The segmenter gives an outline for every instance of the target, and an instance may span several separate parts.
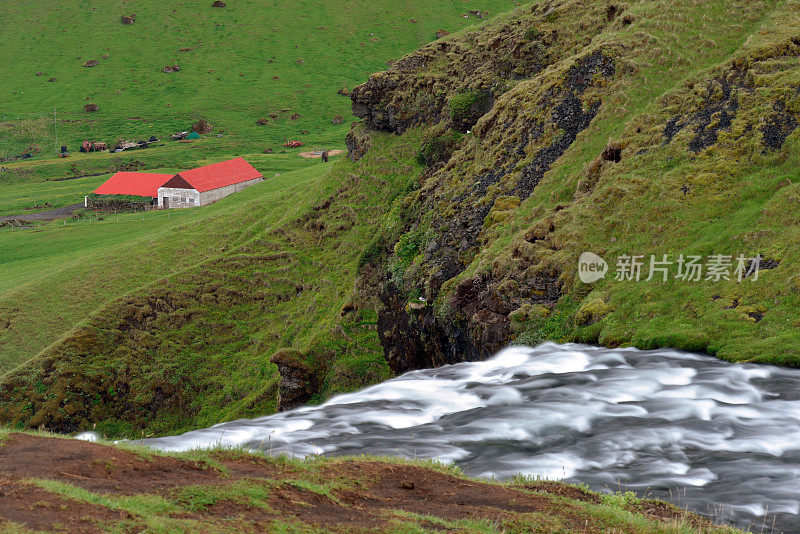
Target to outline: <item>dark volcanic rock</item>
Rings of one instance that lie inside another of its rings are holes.
[[[784,102],[780,101],[775,103],[774,108],[774,114],[770,116],[762,127],[763,138],[762,142],[768,149],[777,149],[782,147],[787,137],[793,133],[798,127],[798,121],[795,116],[786,111],[786,107]]]
[[[729,129],[738,109],[738,101],[732,93],[732,86],[726,79],[720,79],[718,84],[722,95],[709,98],[695,115],[696,128],[695,135],[689,143],[690,150],[698,152],[713,145],[717,142],[719,130]]]
[[[305,404],[315,391],[314,385],[314,372],[303,360],[303,355],[298,351],[291,349],[280,349],[271,357],[270,361],[278,366],[280,377],[277,411],[285,411]]]
[[[356,129],[351,129],[345,139],[346,147],[348,152],[347,157],[353,161],[357,161],[364,155],[371,145],[370,137],[363,132]]]

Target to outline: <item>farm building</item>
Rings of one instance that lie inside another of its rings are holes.
[[[118,172],[93,192],[98,195],[132,195],[152,198],[154,204],[161,208],[181,208],[207,205],[256,183],[264,180],[263,176],[243,158],[238,158],[172,174],[133,172]]]
[[[263,176],[243,158],[237,158],[178,173],[172,177],[158,189],[158,206],[164,208],[177,208],[207,205],[264,180]]]

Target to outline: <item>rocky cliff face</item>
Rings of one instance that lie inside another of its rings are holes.
[[[757,153],[765,165],[775,165],[783,157],[776,154],[798,126],[797,96],[787,99],[799,80],[786,58],[796,57],[800,40],[788,34],[750,47],[721,11],[714,16],[723,29],[728,48],[708,43],[706,48],[681,40],[667,44],[670,30],[688,36],[706,22],[689,21],[696,14],[687,6],[672,5],[658,15],[650,2],[613,3],[567,0],[534,4],[488,26],[438,41],[399,61],[352,92],[353,113],[364,120],[353,128],[347,144],[355,160],[367,150],[371,135],[423,131],[419,161],[427,167],[418,189],[395,202],[394,219],[377,241],[381,250],[363,283],[378,292],[378,332],[389,366],[396,372],[486,357],[515,339],[530,343],[546,338],[647,346],[669,345],[715,352],[751,327],[740,323],[734,332],[712,333],[692,302],[691,333],[674,323],[670,335],[656,326],[663,317],[696,299],[707,309],[706,292],[715,292],[709,285],[684,296],[661,312],[631,315],[631,307],[656,298],[669,303],[677,293],[669,285],[624,287],[610,279],[588,286],[575,280],[577,256],[585,249],[619,253],[675,252],[680,245],[688,251],[698,247],[699,234],[664,233],[676,214],[705,220],[720,216],[718,194],[723,181],[729,195],[745,196],[745,183],[723,177],[744,172],[740,157],[750,164]],[[768,6],[751,4],[745,10],[750,25],[768,13]],[[670,194],[658,193],[665,185],[661,168],[687,164],[669,177]],[[683,77],[701,65],[712,70],[687,81]],[[690,187],[692,173],[705,174],[707,182]],[[718,248],[733,254],[734,242],[719,239]],[[665,212],[659,202],[641,200],[663,198],[675,211]],[[741,231],[751,230],[743,220],[730,222]],[[782,81],[780,90],[766,80],[778,76]],[[740,294],[742,286],[715,289]],[[764,296],[750,295],[752,307]],[[719,309],[707,310],[706,318],[718,314]],[[753,256],[764,244],[751,246]],[[640,320],[641,331],[630,326]]]
[[[352,92],[353,112],[370,129],[400,133],[419,125],[430,129],[426,148],[449,142],[451,149],[426,162],[430,167],[421,190],[407,199],[405,233],[395,242],[386,244],[394,250],[386,262],[390,272],[380,286],[379,335],[391,368],[396,372],[488,357],[512,339],[511,313],[527,305],[554,306],[561,295],[558,269],[543,272],[533,269],[533,259],[519,249],[502,277],[483,272],[461,276],[485,244],[487,222],[501,220],[531,195],[543,176],[591,122],[602,105],[602,88],[612,80],[617,69],[611,48],[595,48],[571,57],[566,51],[585,44],[615,20],[598,4],[575,19],[574,28],[554,27],[561,14],[571,21],[576,6],[568,2],[553,7],[535,6],[511,19],[457,38],[442,40],[398,61],[389,71],[376,75]],[[442,287],[450,281],[454,285],[443,293]],[[365,135],[353,132],[350,139]]]

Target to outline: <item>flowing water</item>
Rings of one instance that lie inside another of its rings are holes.
[[[323,404],[256,419],[233,421],[178,436],[144,440],[146,445],[170,451],[215,446],[244,446],[276,454],[307,455],[367,454],[434,458],[459,465],[469,476],[505,478],[518,473],[584,483],[599,491],[626,490],[667,500],[713,517],[758,531],[800,531],[800,371],[769,366],[729,364],[710,357],[668,350],[605,349],[580,345],[545,344],[535,348],[511,347],[490,360],[412,372],[355,393],[338,396]]]

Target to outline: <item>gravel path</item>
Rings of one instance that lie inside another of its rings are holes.
[[[13,220],[26,221],[49,221],[67,217],[77,210],[84,207],[84,203],[78,203],[47,211],[6,216],[0,217],[0,222]]]

